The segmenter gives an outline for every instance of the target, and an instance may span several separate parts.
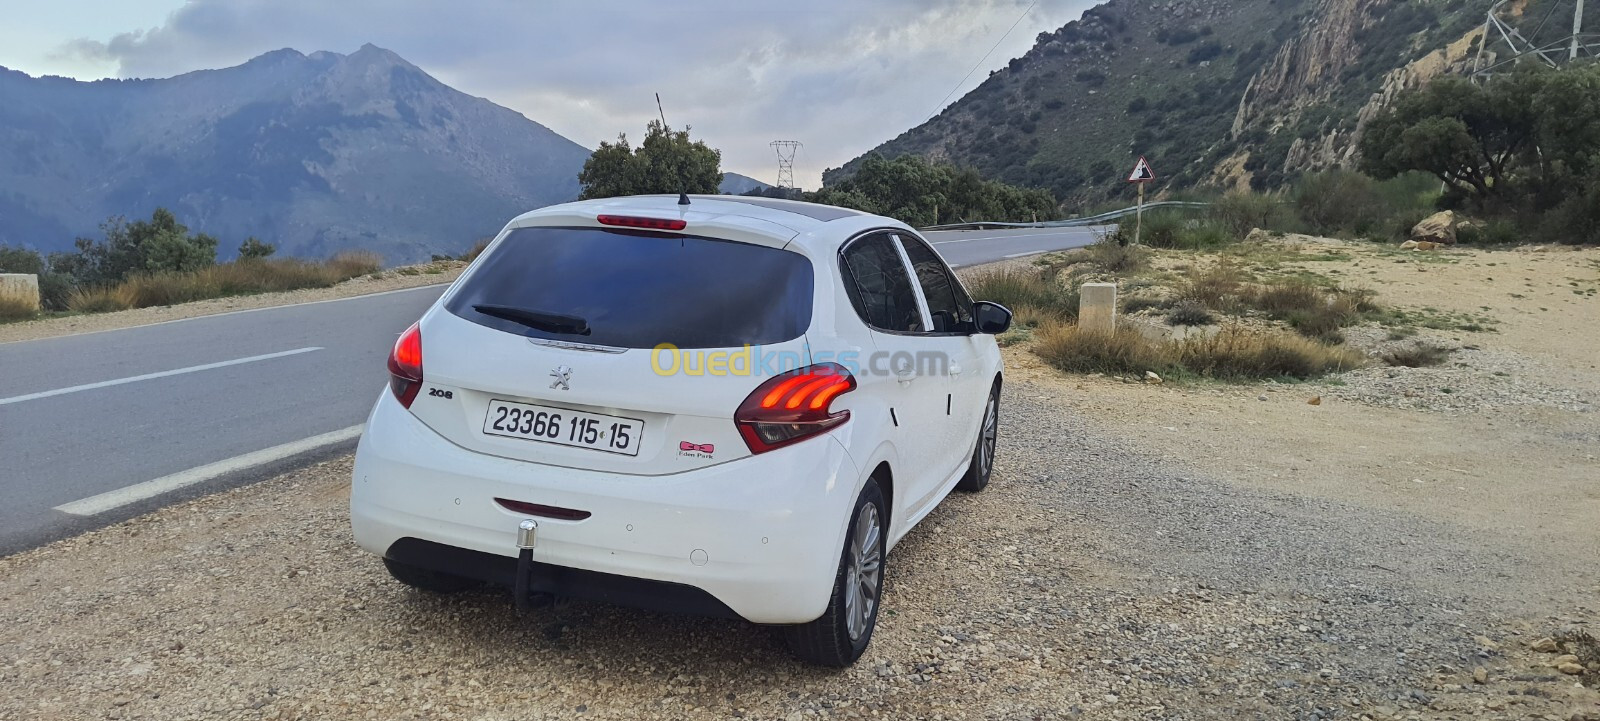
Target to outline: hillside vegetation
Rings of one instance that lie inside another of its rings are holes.
[[[1125,176],[1139,155],[1148,156],[1161,178],[1157,189],[1182,189],[1204,184],[1261,190],[1282,187],[1304,172],[1353,166],[1353,150],[1365,120],[1396,93],[1470,63],[1489,0],[1110,0],[1056,31],[1040,34],[1034,47],[936,117],[824,176],[829,185],[844,181],[872,154],[891,158],[912,154],[976,169],[989,179],[1050,190],[1073,208],[1132,195]]]

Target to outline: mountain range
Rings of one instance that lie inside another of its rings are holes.
[[[511,110],[452,89],[394,53],[369,44],[352,53],[273,51],[232,68],[199,71],[165,79],[79,81],[56,77],[34,77],[0,67],[0,243],[50,251],[70,248],[75,236],[98,236],[97,226],[111,216],[146,217],[157,207],[169,207],[189,228],[221,237],[224,257],[248,235],[275,243],[286,256],[319,257],[352,247],[376,250],[390,263],[412,262],[435,253],[458,253],[524,211],[578,197],[577,175],[590,150]],[[730,173],[724,186],[733,193],[765,185]]]
[[[1039,34],[1033,47],[933,118],[866,153],[891,157],[912,154],[974,168],[993,179],[1051,190],[1070,206],[1132,195],[1126,179],[1140,156],[1149,157],[1161,187],[1184,188],[1199,184],[1258,189],[1277,188],[1304,172],[1352,166],[1363,126],[1403,90],[1417,87],[1440,74],[1472,70],[1484,38],[1485,19],[1495,0],[1110,0],[1057,30]],[[1573,13],[1571,0],[1521,0],[1501,7],[1499,17],[1539,42],[1570,27],[1570,21],[1540,21]],[[852,174],[862,157],[824,174],[826,184]],[[1590,12],[1585,30],[1600,31],[1600,13]],[[1490,37],[1490,53],[1501,50]]]

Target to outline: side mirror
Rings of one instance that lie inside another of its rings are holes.
[[[999,304],[990,302],[976,302],[973,307],[974,320],[978,333],[989,335],[999,335],[1005,333],[1011,326],[1013,315],[1010,310]]]

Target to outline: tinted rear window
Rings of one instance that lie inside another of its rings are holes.
[[[636,231],[583,228],[525,228],[514,231],[490,254],[446,306],[451,313],[481,325],[528,337],[625,348],[653,348],[665,342],[681,348],[726,348],[786,342],[802,335],[810,323],[814,277],[811,263],[804,256],[785,250],[708,238]],[[477,311],[474,306],[495,306],[579,319],[587,323],[589,335],[553,332]]]

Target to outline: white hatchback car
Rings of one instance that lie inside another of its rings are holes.
[[[536,210],[513,220],[419,322],[401,336],[388,363],[392,382],[371,413],[356,458],[351,499],[353,535],[404,584],[445,593],[488,582],[512,587],[520,603],[536,592],[785,626],[794,652],[812,662],[843,667],[860,657],[876,626],[887,552],[954,488],[978,492],[988,483],[994,457],[1002,368],[994,335],[1006,331],[1012,314],[998,304],[975,302],[930,245],[900,221],[828,206],[756,198],[647,196],[580,202]]]

